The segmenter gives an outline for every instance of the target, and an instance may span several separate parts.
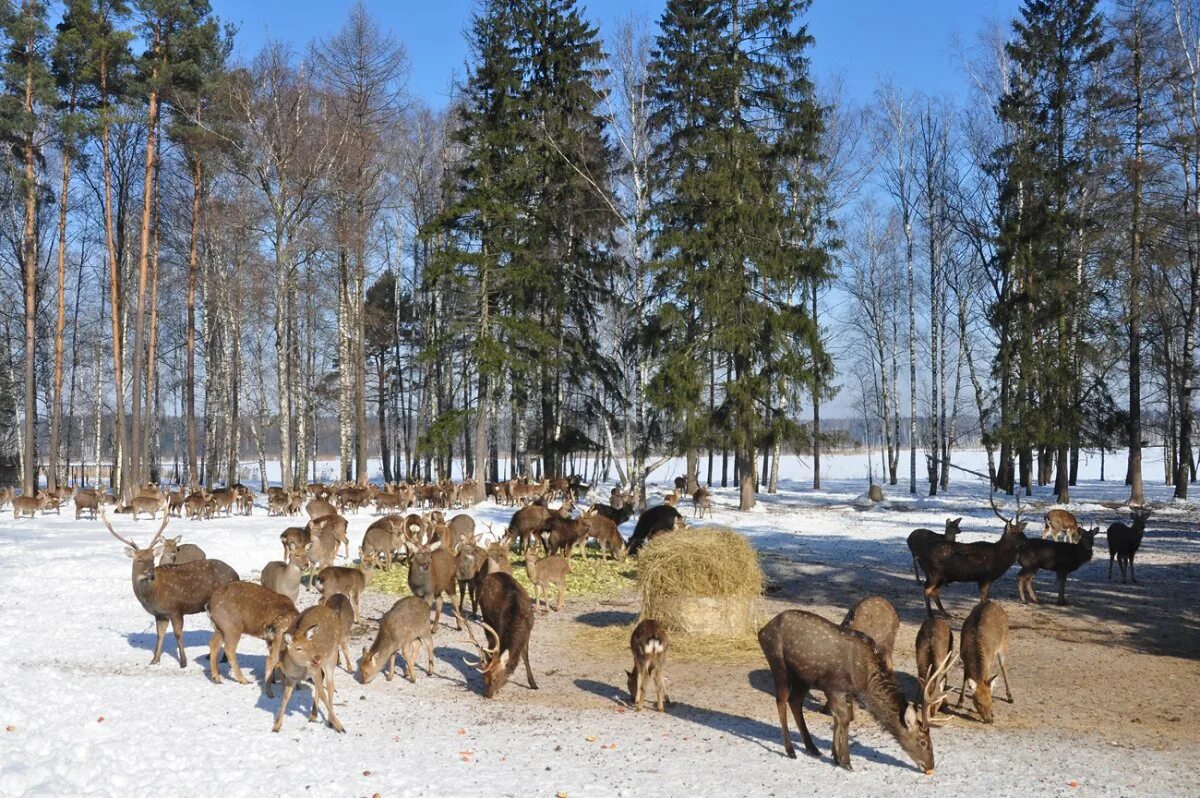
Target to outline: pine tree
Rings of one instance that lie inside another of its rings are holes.
[[[38,340],[36,327],[38,300],[38,210],[40,202],[39,169],[45,143],[46,112],[55,102],[54,82],[49,69],[48,58],[50,46],[46,4],[35,0],[23,0],[19,6],[6,6],[0,20],[0,26],[9,43],[3,65],[4,93],[0,107],[0,136],[11,145],[22,165],[18,184],[23,195],[24,221],[21,246],[18,259],[24,290],[24,416],[22,470],[22,491],[31,497],[38,488],[36,362]]]
[[[1010,130],[1010,141],[996,156],[1004,175],[999,223],[1001,251],[1011,294],[992,311],[1003,330],[998,361],[1003,391],[1011,392],[1002,399],[1001,440],[1015,449],[1022,462],[1021,482],[1028,488],[1033,446],[1040,445],[1055,456],[1055,492],[1060,502],[1068,501],[1068,452],[1078,444],[1081,421],[1082,346],[1086,248],[1095,223],[1080,197],[1098,144],[1091,135],[1090,120],[1101,97],[1091,71],[1104,62],[1112,48],[1105,40],[1096,0],[1026,0],[1006,51],[1015,63],[1011,89],[1000,101],[997,113]]]
[[[665,134],[656,162],[663,198],[655,211],[661,233],[657,242],[658,289],[667,299],[657,320],[668,355],[655,381],[656,400],[683,416],[678,442],[686,451],[703,428],[719,430],[734,451],[740,486],[740,508],[751,509],[756,498],[756,449],[768,442],[783,417],[771,405],[781,388],[812,383],[813,369],[826,360],[801,289],[827,269],[827,253],[802,229],[813,222],[811,200],[789,207],[787,191],[780,189],[789,165],[818,159],[823,113],[815,100],[805,52],[812,40],[797,19],[809,3],[774,0],[757,2],[680,0],[668,3],[650,72],[656,88],[652,120]],[[703,356],[696,356],[706,344],[730,367],[721,402],[700,419]],[[815,171],[809,171],[803,196],[820,195]]]

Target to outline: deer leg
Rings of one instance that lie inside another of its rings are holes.
[[[345,670],[349,673],[353,673],[353,666],[351,657],[349,652],[347,639],[343,639],[340,646],[342,655],[344,656],[345,666],[344,664]]]
[[[181,614],[170,618],[173,633],[176,638],[180,668],[186,667],[187,661],[186,655],[184,650],[183,633],[183,616]]]
[[[787,672],[778,672],[773,661],[771,667],[775,682],[777,711],[779,716],[783,745],[788,758],[796,759],[795,751],[791,741],[787,716],[790,694],[790,686]],[[802,731],[805,730],[802,707],[793,706],[792,711]],[[805,739],[807,747],[808,741],[807,735]],[[801,704],[803,699],[801,695]]]
[[[285,679],[285,683],[284,690],[280,705],[277,711],[272,731],[277,732],[280,730],[286,709],[294,690],[294,683],[289,679]]]
[[[336,716],[334,709],[334,699],[335,689],[333,677],[332,667],[328,672],[324,673],[324,699],[328,723],[334,730],[340,733],[344,733],[345,729]]]
[[[432,633],[436,634],[437,629],[440,624],[443,611],[444,602],[441,594],[440,593],[435,596],[433,614],[434,612],[434,617],[432,627]]]
[[[427,655],[427,675],[432,677],[433,673],[434,659],[432,639],[427,637],[423,639]]]
[[[453,587],[449,593],[451,606],[456,622],[456,630],[462,631],[463,627],[463,619],[460,606],[455,601]]]
[[[1067,577],[1067,573],[1057,573],[1058,585],[1058,604],[1065,607],[1068,603],[1065,597],[1065,588]]]
[[[853,716],[852,710],[844,693],[829,693],[828,701],[834,721],[834,727],[832,749],[832,754],[836,764],[848,771],[853,770],[850,760],[849,752],[848,735],[849,726]]]
[[[919,570],[918,565],[917,557],[913,554],[912,561],[914,572],[915,577],[918,583],[922,582]]]
[[[156,629],[157,639],[154,654],[150,664],[158,664],[160,661],[168,619],[164,618],[156,618]]]
[[[528,649],[528,645],[526,645],[522,655],[530,687],[530,688],[535,690],[539,689],[535,681],[529,660]]]
[[[218,670],[218,665],[219,653],[223,639],[220,631],[215,628],[210,638],[210,677],[214,683],[221,684],[221,679]]]
[[[961,708],[963,705],[966,693],[967,674],[965,666],[964,664],[963,673],[963,680],[961,685],[959,698],[955,706],[956,709]]]
[[[225,639],[224,648],[225,654],[230,664],[230,668],[231,674],[239,684],[248,684],[249,682],[242,672],[236,657],[238,644],[240,640],[240,633],[234,631]]]
[[[991,582],[979,582],[979,588],[980,602],[987,601],[990,592]]]
[[[557,586],[558,597],[557,598],[556,612],[561,612],[563,607],[563,603],[565,591],[565,581],[559,581],[556,586]]]
[[[319,668],[312,676],[312,684],[313,684],[311,705],[308,720],[310,723],[316,721],[318,716],[318,706],[324,695],[324,673],[323,668]]]
[[[1113,569],[1114,559],[1115,555],[1110,551],[1110,556],[1108,574],[1108,580],[1111,581],[1113,577]]]
[[[387,671],[385,674],[385,679],[390,682],[394,679],[396,671],[396,664],[397,652],[393,652],[388,656],[387,665]]]
[[[1129,556],[1129,561],[1130,581],[1134,584],[1138,584],[1135,573],[1134,568],[1134,560],[1133,556]]]
[[[1006,672],[1005,661],[1006,658],[1004,653],[998,652],[997,657],[1001,674],[1005,685],[1007,700],[1011,705],[1013,703],[1013,699],[1009,685]]]

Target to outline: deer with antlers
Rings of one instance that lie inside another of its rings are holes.
[[[123,537],[116,533],[105,512],[101,510],[101,518],[111,535],[126,546],[125,554],[132,559],[132,585],[135,596],[146,611],[155,618],[157,638],[152,664],[160,663],[166,627],[169,621],[176,638],[180,667],[185,667],[187,663],[182,634],[184,616],[204,612],[214,590],[220,585],[239,580],[235,570],[223,561],[212,559],[199,560],[177,565],[155,565],[156,548],[169,522],[169,517],[165,512],[158,531],[146,547],[140,547],[131,539]]]
[[[475,662],[463,660],[483,674],[484,697],[492,698],[508,680],[523,659],[530,689],[538,689],[529,661],[528,649],[534,618],[528,593],[508,574],[497,572],[484,577],[479,593],[483,627],[489,640],[495,638],[494,646],[483,647],[476,641],[468,623],[467,630],[472,643],[480,651],[480,659]]]

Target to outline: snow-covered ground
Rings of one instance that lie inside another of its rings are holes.
[[[347,735],[306,720],[311,692],[294,697],[281,734],[269,732],[278,699],[265,699],[257,685],[212,684],[207,677],[209,625],[205,615],[186,619],[187,668],[178,669],[169,632],[161,665],[150,666],[155,626],[131,593],[128,559],[98,521],[73,521],[70,506],[63,515],[0,523],[0,795],[415,795],[770,795],[809,791],[824,795],[889,795],[910,789],[922,795],[1196,795],[1200,756],[1195,707],[1197,619],[1194,593],[1180,602],[1177,627],[1166,629],[1161,653],[1152,639],[1136,654],[1168,674],[1153,688],[1169,704],[1173,694],[1192,702],[1178,711],[1182,731],[1149,745],[1131,742],[1127,731],[1150,711],[1074,660],[1038,674],[1061,693],[1079,685],[1096,704],[1093,728],[1056,728],[1030,675],[1016,677],[1017,704],[1000,704],[995,728],[962,719],[934,733],[938,772],[926,778],[861,710],[851,731],[854,774],[805,757],[793,762],[783,757],[773,699],[761,689],[761,662],[738,670],[698,664],[670,670],[673,707],[665,714],[627,711],[621,703],[627,648],[600,662],[566,644],[574,618],[539,619],[531,651],[541,690],[528,691],[520,671],[494,701],[479,697],[479,679],[460,662],[472,650],[465,635],[444,624],[437,637],[435,677],[360,685],[340,669],[336,678],[338,713]],[[880,507],[861,506],[867,472],[863,456],[825,457],[825,490],[810,491],[805,461],[789,457],[780,495],[766,496],[754,514],[733,513],[734,490],[716,490],[716,521],[743,532],[774,561],[820,566],[832,583],[872,568],[895,580],[912,600],[901,609],[907,635],[922,608],[902,541],[914,526],[939,526],[946,515],[963,515],[964,540],[993,538],[999,529],[979,480],[958,473],[948,494],[911,499],[901,486],[885,486],[888,501]],[[170,529],[254,580],[264,563],[279,556],[278,535],[289,519],[269,518],[261,505],[252,517],[202,522],[172,521]],[[1161,543],[1147,535],[1145,594],[1194,583],[1200,558],[1191,504],[1173,504],[1148,451],[1147,493],[1160,507],[1155,518],[1181,530]],[[1073,507],[1087,524],[1113,521],[1122,514],[1098,503],[1124,501],[1123,458],[1109,454],[1109,483],[1098,483],[1098,461],[1086,462]],[[239,660],[249,676],[260,677],[266,652],[261,640],[243,639]],[[1037,648],[1039,608],[1028,623],[1014,615],[1019,647]],[[118,515],[117,529],[143,544],[157,526]],[[471,513],[502,528],[511,511],[488,504]],[[1099,640],[1064,647],[1081,657],[1103,650],[1106,628],[1097,629]],[[829,749],[829,723],[808,713],[821,750]],[[372,517],[367,513],[350,518],[350,537],[355,546]],[[1104,578],[1099,563],[1079,578],[1090,587]],[[807,605],[787,590],[771,607]],[[392,600],[376,595],[366,616],[373,619]],[[958,462],[982,470],[983,454],[968,452]],[[967,608],[974,589],[958,586],[953,595]],[[674,463],[655,475],[660,484],[680,471]],[[368,628],[350,648],[356,655],[374,633]],[[1156,566],[1178,581],[1153,581]],[[1050,597],[1052,580],[1042,577],[1043,596]],[[1011,576],[1002,599],[1012,601]]]

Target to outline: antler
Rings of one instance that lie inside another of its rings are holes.
[[[995,491],[993,487],[989,494],[989,503],[994,514],[1007,525],[1009,523],[1009,519],[1005,518],[1000,512],[997,507],[994,500]],[[1019,496],[1018,498],[1018,507],[1019,505]]]
[[[169,522],[169,514],[164,511],[162,522],[157,532],[146,548],[153,548],[162,536]]]
[[[480,622],[486,633],[495,636],[496,640],[495,647],[490,648],[480,645],[474,637],[470,624],[466,624],[467,632],[472,644],[479,650],[481,656],[478,661],[472,662],[465,657],[463,659],[465,663],[480,671],[484,670],[483,663],[483,659],[484,655],[493,656],[497,654],[500,646],[500,639],[498,633],[489,625],[485,622]]]
[[[136,543],[130,539],[123,537],[116,533],[113,527],[107,518],[106,514],[106,510],[102,505],[100,512],[101,519],[110,533],[121,542],[135,550],[139,549]]]
[[[925,680],[919,680],[922,687],[922,699],[921,714],[922,720],[927,727],[942,726],[942,721],[938,721],[935,717],[942,704],[948,699],[950,693],[942,691],[941,682],[958,658],[958,652],[950,651],[936,668],[931,665],[930,672]]]

